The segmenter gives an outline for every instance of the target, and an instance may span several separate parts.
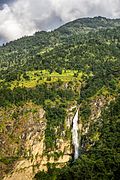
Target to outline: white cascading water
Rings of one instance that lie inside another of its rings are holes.
[[[74,148],[74,160],[76,160],[78,158],[79,154],[79,145],[78,132],[78,109],[74,117],[73,122],[72,135],[72,141]]]

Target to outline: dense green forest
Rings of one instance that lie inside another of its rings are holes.
[[[105,97],[106,105],[102,110],[99,119],[91,124],[87,136],[81,134],[79,158],[74,163],[72,159],[65,167],[61,169],[54,167],[54,165],[48,164],[48,172],[41,171],[35,175],[35,179],[40,180],[45,179],[56,180],[54,179],[75,180],[84,180],[88,179],[95,180],[119,180],[120,160],[120,95],[120,19],[109,19],[101,17],[96,17],[94,18],[87,18],[79,19],[64,25],[56,30],[49,32],[37,32],[32,36],[27,36],[17,40],[4,44],[0,48],[0,108],[6,110],[15,107],[22,107],[27,101],[43,107],[46,113],[47,124],[45,132],[45,137],[46,153],[55,149],[56,148],[56,139],[61,137],[61,131],[65,128],[64,123],[68,107],[71,102],[76,101],[78,106],[80,106],[80,116],[81,122],[85,125],[90,121],[92,111],[91,102],[96,98]],[[1,146],[0,161],[6,165],[11,165],[16,159],[16,155],[3,152],[2,153],[4,146]],[[6,132],[5,127],[5,122],[0,118],[0,136],[1,140]],[[99,133],[99,140],[92,143],[91,138],[95,133]],[[18,125],[17,119],[19,112],[17,111],[12,114],[12,119],[15,120],[17,125]],[[56,136],[54,131],[55,127],[59,127],[58,133]],[[64,138],[71,138],[68,130]],[[17,159],[21,156],[22,152],[17,153]],[[16,143],[20,146],[20,140]],[[7,135],[11,138],[11,133]],[[110,101],[107,105],[108,98]],[[90,144],[90,148],[86,147]]]

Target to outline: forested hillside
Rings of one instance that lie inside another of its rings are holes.
[[[18,162],[26,159],[31,161],[33,168],[33,175],[37,180],[48,179],[54,180],[55,179],[75,180],[79,179],[83,180],[87,179],[96,180],[115,180],[119,179],[120,157],[120,141],[119,137],[120,133],[120,19],[109,19],[101,17],[87,18],[79,19],[64,25],[56,30],[49,32],[36,32],[33,36],[25,37],[9,43],[7,43],[0,47],[0,158],[1,178],[6,177],[6,174],[15,174],[14,168]],[[79,109],[79,158],[75,161],[73,161],[74,150],[72,146],[72,137],[71,131],[73,122],[67,123],[71,112],[72,119],[78,107]],[[38,137],[41,130],[36,128],[40,125],[40,118],[43,130],[43,152],[40,158],[46,157],[47,170],[41,167],[38,159],[39,153],[34,155],[30,146],[28,150],[27,142],[35,136],[33,146],[41,141]],[[66,155],[69,157],[63,165],[57,166],[60,156],[64,159]],[[60,139],[65,147],[60,146]],[[44,111],[43,116],[39,114]],[[50,158],[54,158],[54,163]]]

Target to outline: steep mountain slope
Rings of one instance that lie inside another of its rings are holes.
[[[34,36],[21,38],[21,39],[10,43],[5,46],[0,48],[0,60],[1,74],[4,78],[5,74],[10,71],[17,72],[22,71],[28,69],[28,70],[37,69],[50,69],[50,65],[52,71],[58,69],[59,63],[61,66],[61,68],[80,69],[80,58],[93,58],[92,54],[88,52],[93,50],[89,48],[95,44],[96,44],[96,51],[92,53],[96,56],[100,48],[102,52],[103,51],[110,51],[110,54],[112,57],[114,49],[119,47],[114,47],[117,43],[117,41],[115,45],[115,40],[119,39],[119,30],[120,20],[113,20],[100,17],[92,19],[88,18],[80,19],[67,24],[52,32],[37,32]],[[75,67],[73,65],[71,61],[72,57],[78,53],[75,51],[78,51],[79,58]],[[86,47],[89,51],[87,52],[85,54]],[[113,49],[111,53],[111,48]],[[82,43],[82,48],[81,46]],[[84,51],[83,49],[84,46]]]
[[[37,32],[34,36],[24,37],[18,40],[8,43],[0,48],[0,141],[0,158],[1,178],[8,180],[20,179],[25,180],[34,178],[39,179],[115,179],[119,179],[119,168],[120,160],[119,147],[120,143],[119,136],[120,111],[119,113],[120,99],[119,95],[120,91],[120,19],[108,19],[101,17],[85,18],[68,23],[52,32]],[[79,110],[78,132],[79,136],[79,157],[77,161],[73,162],[74,152],[74,147],[72,144],[72,134],[73,118],[77,110]]]

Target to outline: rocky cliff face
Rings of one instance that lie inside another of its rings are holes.
[[[3,130],[6,134],[7,137],[9,133],[13,134],[13,141],[10,146],[10,139],[4,143],[5,142],[1,141],[2,145],[5,149],[6,152],[8,148],[9,153],[8,154],[8,159],[11,154],[15,155],[16,153],[16,159],[12,165],[12,169],[10,166],[10,171],[7,176],[5,176],[4,180],[25,180],[32,179],[37,172],[43,170],[47,171],[48,164],[55,164],[56,167],[62,167],[70,160],[72,152],[71,137],[71,129],[72,121],[74,114],[73,109],[75,109],[76,105],[73,106],[68,109],[67,116],[65,122],[65,128],[61,133],[61,138],[57,139],[57,148],[52,151],[50,151],[46,152],[45,143],[45,136],[46,122],[45,111],[40,107],[34,104],[30,103],[27,104],[26,103],[23,107],[15,108],[14,106],[14,110],[9,110],[9,114],[5,111],[4,117],[10,117],[10,112],[12,117],[16,113],[16,117],[13,118],[13,124],[10,124],[11,120],[6,121],[6,126]],[[67,140],[65,137],[66,132],[67,133],[69,134],[69,138]],[[5,170],[3,175],[6,175],[7,165],[6,163],[6,171],[4,166],[4,170]],[[18,152],[19,154],[19,158],[17,158]],[[3,112],[3,109],[1,109],[1,112]],[[14,142],[17,141],[18,136],[18,142]],[[57,133],[57,128],[56,131]]]
[[[6,154],[8,159],[3,159],[1,164],[2,172],[1,176],[5,176],[3,180],[24,180],[33,179],[36,173],[43,170],[47,171],[49,165],[53,165],[60,168],[65,166],[66,163],[71,159],[73,154],[72,137],[71,129],[72,127],[72,121],[77,108],[77,102],[71,102],[67,109],[67,113],[64,125],[64,129],[61,129],[60,136],[56,140],[56,147],[52,150],[46,149],[45,140],[45,132],[47,123],[46,114],[45,110],[41,107],[32,103],[27,103],[23,106],[19,107],[9,108],[7,112],[5,109],[1,109],[0,114],[1,112],[1,122],[5,121],[4,127],[1,124],[1,137],[2,141],[0,142],[2,150],[4,149],[2,156]],[[79,126],[79,131],[80,151],[85,151],[89,150],[91,146],[95,144],[95,142],[99,140],[99,134],[97,131],[97,125],[95,131],[91,131],[96,123],[100,125],[100,118],[102,110],[111,101],[112,97],[99,96],[99,97],[92,98],[87,105],[84,101],[80,106],[79,115],[79,121],[78,128]],[[90,112],[88,117],[83,116],[83,110],[85,106],[89,107]],[[56,128],[55,131],[56,137],[59,133],[59,128]],[[8,158],[13,156],[17,157],[12,160]]]
[[[88,117],[84,117],[81,112],[79,128],[81,131],[81,138],[82,136],[81,143],[81,151],[86,151],[90,150],[91,147],[94,146],[97,141],[99,141],[99,135],[100,137],[99,130],[100,129],[102,124],[102,120],[101,115],[102,117],[102,111],[107,108],[111,101],[115,99],[114,97],[110,95],[108,96],[101,95],[99,96],[93,97],[93,98],[89,100],[88,104],[85,103],[81,104],[81,108],[82,110],[82,107],[84,112],[84,107],[85,105],[89,107],[90,112],[89,113],[87,112],[89,115]]]

